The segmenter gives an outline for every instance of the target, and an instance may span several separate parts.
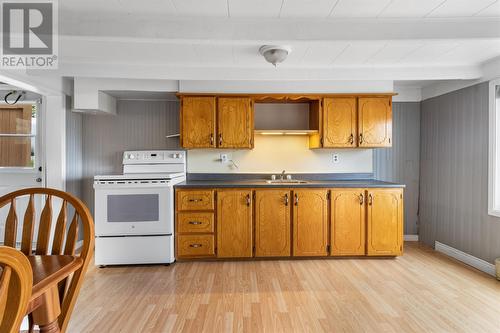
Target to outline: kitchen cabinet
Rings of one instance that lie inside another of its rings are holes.
[[[181,99],[181,114],[180,112],[181,124],[180,128],[181,134],[181,146],[188,149],[193,148],[253,148],[253,101],[248,97],[228,97],[202,96],[183,96]]]
[[[327,196],[328,191],[323,189],[301,189],[293,191],[293,256],[326,256],[328,252],[328,214],[327,209],[328,205]]]
[[[358,99],[358,112],[359,122],[358,126],[359,132],[358,143],[359,147],[371,148],[382,147],[390,147],[392,139],[392,101],[391,97],[363,97]]]
[[[215,148],[216,146],[215,138],[216,134],[216,98],[212,96],[186,96],[181,99],[181,109],[180,116],[181,120],[180,125],[180,143],[183,148]]]
[[[177,252],[179,257],[195,257],[193,258],[202,257],[213,257],[215,253],[214,248],[214,235],[179,235],[177,241],[178,247]]]
[[[219,190],[217,193],[217,256],[220,258],[243,257],[252,257],[253,253],[253,236],[252,213],[252,190],[232,190]]]
[[[323,130],[323,148],[332,148],[357,147],[357,99],[354,97],[334,97],[332,98],[323,98]]]
[[[177,190],[176,195],[177,211],[202,210],[214,210],[214,190],[209,189],[205,189],[195,190],[188,189],[184,190]]]
[[[365,255],[366,210],[365,195],[365,190],[359,188],[331,189],[331,209],[330,213],[331,229],[331,255],[336,256],[344,256]]]
[[[396,256],[402,254],[403,236],[403,189],[369,189],[367,192],[367,254],[370,256]]]
[[[291,190],[271,189],[269,190],[256,190],[255,203],[255,256],[260,257],[281,257],[290,256],[291,248]]]
[[[217,106],[218,113],[218,139],[217,146],[220,148],[252,148],[253,144],[253,106],[250,98],[242,97],[221,97],[217,99],[218,107]]]

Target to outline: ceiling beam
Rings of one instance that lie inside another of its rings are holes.
[[[59,76],[94,77],[99,78],[103,77],[170,80],[418,80],[475,79],[481,77],[483,73],[480,66],[449,66],[437,67],[433,66],[411,67],[376,67],[312,68],[281,68],[277,70],[271,70],[267,68],[240,68],[198,67],[158,65],[151,66],[147,64],[140,65],[134,64],[68,63],[60,63]]]

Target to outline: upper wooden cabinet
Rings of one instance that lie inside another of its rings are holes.
[[[323,148],[346,147],[356,147],[357,143],[357,102],[356,98],[324,98],[323,103]]]
[[[215,137],[216,135],[216,101],[215,97],[196,97],[189,96],[181,98],[180,129],[180,134],[181,146],[185,148],[212,148],[216,147]]]
[[[302,190],[294,190],[293,197],[293,256],[324,256],[328,254],[327,245],[328,247],[328,215],[327,210],[328,204],[327,195],[328,191],[321,189],[306,189]]]
[[[369,189],[367,193],[367,254],[371,256],[396,256],[402,254],[403,236],[403,189]]]
[[[392,101],[391,97],[367,97],[367,98],[358,98],[359,136],[359,140],[358,142],[360,147],[387,147],[391,146],[392,136]]]
[[[218,129],[217,146],[220,148],[252,148],[253,142],[253,133],[254,129],[253,122],[253,110],[251,98],[241,97],[220,97],[217,101],[218,105],[217,110],[218,110],[217,119]]]
[[[217,256],[222,258],[239,257],[252,257],[253,253],[253,245],[252,206],[252,190],[219,190],[217,193]]]
[[[366,219],[365,190],[357,188],[347,189],[332,189],[331,194],[331,255],[338,256],[365,255],[365,233]]]
[[[181,102],[180,127],[181,147],[186,148],[252,148],[253,144],[253,104],[251,99],[247,97],[221,97],[217,98],[213,96],[181,96]]]
[[[281,190],[257,190],[255,204],[255,255],[258,257],[264,257],[271,256],[275,257],[290,256],[290,247],[291,236],[290,232],[291,222],[291,192],[288,190]]]

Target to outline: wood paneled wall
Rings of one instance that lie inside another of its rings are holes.
[[[420,102],[393,102],[393,144],[392,148],[375,149],[373,161],[374,165],[374,174],[376,179],[387,181],[398,182],[406,184],[405,193],[405,212],[404,235],[414,235],[418,234],[418,207],[419,185],[420,143]]]
[[[420,217],[420,239],[426,243],[433,245],[436,240],[492,263],[495,257],[500,257],[500,219],[487,214],[488,187],[488,82],[486,82],[423,101],[421,109]]]
[[[145,149],[174,149],[180,147],[178,138],[168,139],[164,137],[169,134],[178,133],[179,129],[179,103],[174,101],[138,101],[118,101],[117,116],[105,116],[83,115],[83,200],[93,212],[93,179],[94,175],[113,174],[122,173],[122,155],[124,150]]]

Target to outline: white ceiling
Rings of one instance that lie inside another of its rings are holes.
[[[59,2],[60,9],[64,12],[120,12],[134,14],[140,13],[145,14],[152,13],[166,16],[189,17],[201,16],[205,17],[238,18],[375,18],[398,17],[411,18],[434,17],[500,17],[500,1],[496,0],[150,0],[146,1],[128,0],[65,0]]]
[[[378,80],[476,79],[482,75],[481,69],[484,64],[500,57],[500,0],[150,0],[146,1],[128,0],[60,0],[59,75],[190,80],[335,80],[339,79]],[[291,46],[292,52],[284,63],[276,70],[257,53],[262,44],[285,44]]]

